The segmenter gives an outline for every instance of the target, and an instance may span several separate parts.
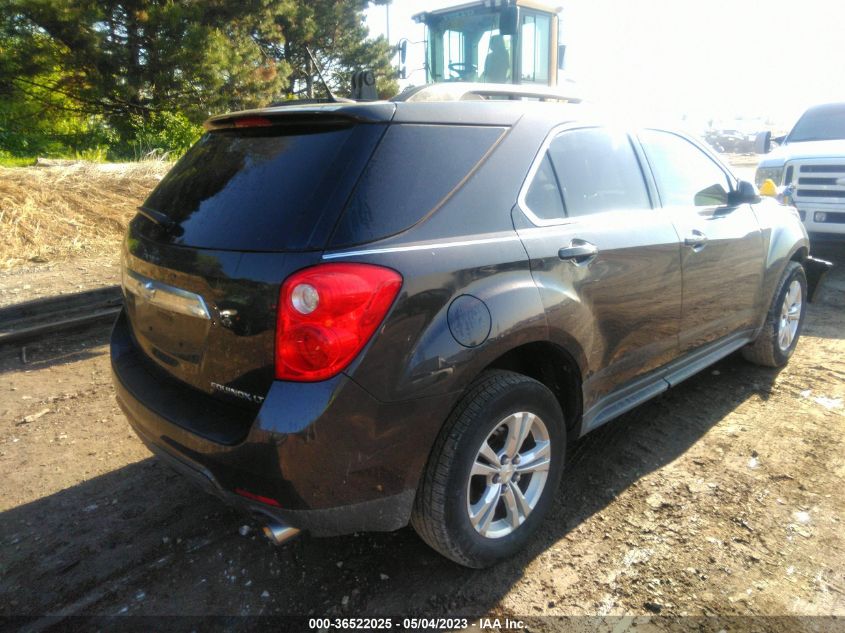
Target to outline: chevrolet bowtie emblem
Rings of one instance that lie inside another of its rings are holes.
[[[153,298],[156,293],[156,289],[154,284],[152,281],[148,281],[140,285],[140,293],[148,300]]]

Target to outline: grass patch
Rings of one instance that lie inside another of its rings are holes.
[[[137,207],[167,172],[172,163],[163,161],[146,161],[126,163],[95,163],[79,161],[66,164],[18,168],[0,167],[0,250],[0,268],[9,268],[32,261],[48,261],[86,254],[98,254],[117,250],[129,220],[135,215]]]
[[[0,167],[10,168],[19,167],[25,167],[34,165],[37,159],[34,157],[21,157],[5,156],[0,152]]]

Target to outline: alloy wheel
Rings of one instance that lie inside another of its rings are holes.
[[[500,538],[511,534],[525,522],[539,501],[547,481],[551,458],[551,443],[547,427],[540,417],[530,412],[516,412],[502,419],[484,441],[478,451],[473,464],[467,488],[467,510],[470,521],[477,532],[487,538]]]
[[[802,310],[802,288],[799,280],[793,280],[791,283],[783,301],[779,323],[778,334],[778,344],[781,351],[787,351],[797,336]]]

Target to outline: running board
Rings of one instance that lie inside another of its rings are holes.
[[[581,435],[582,436],[675,386],[709,366],[733,353],[750,342],[747,332],[741,332],[730,336],[691,353],[665,366],[652,376],[639,379],[614,393],[603,398],[584,414]]]

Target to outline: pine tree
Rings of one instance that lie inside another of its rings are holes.
[[[292,96],[326,96],[308,50],[312,53],[336,95],[348,94],[352,72],[362,67],[373,68],[380,77],[379,86],[386,96],[396,89],[388,45],[384,39],[370,39],[362,18],[367,0],[241,0],[237,2],[221,0],[0,0],[0,115],[22,101],[55,113],[64,108],[66,113],[103,119],[125,148],[144,128],[172,125],[175,117],[197,124],[212,113],[265,105]]]

